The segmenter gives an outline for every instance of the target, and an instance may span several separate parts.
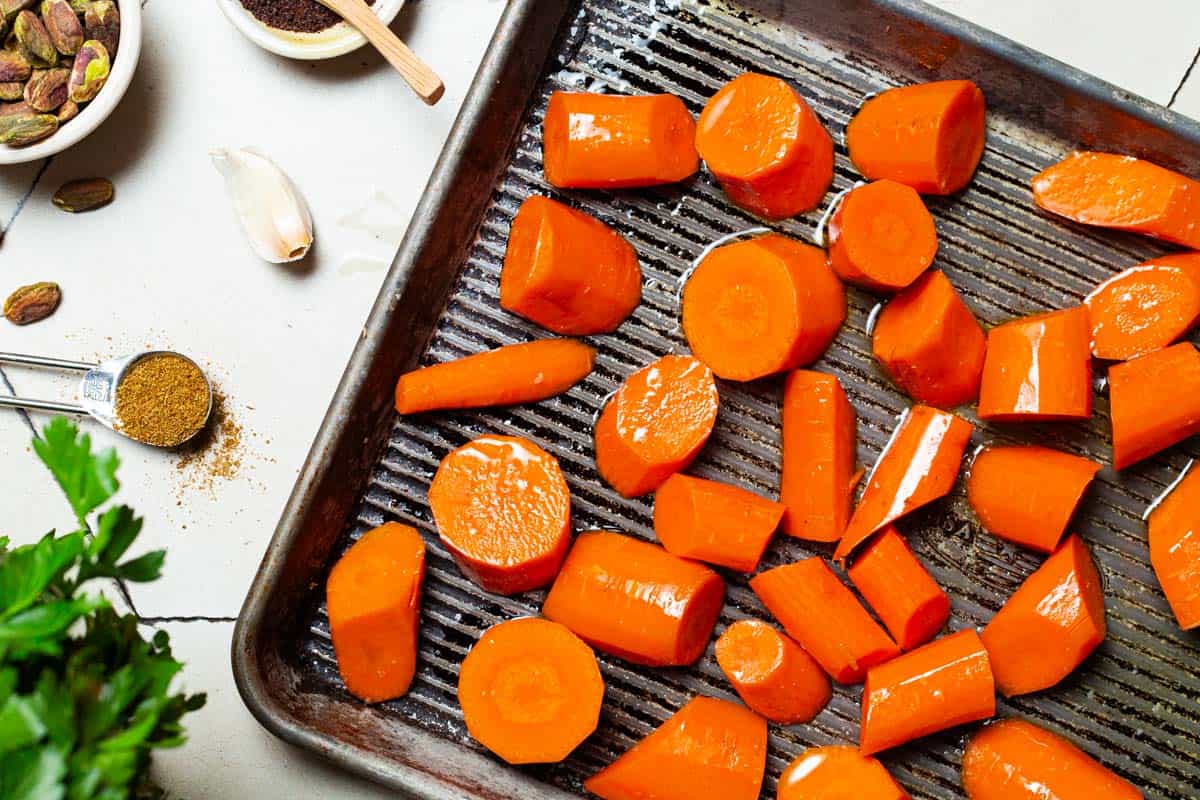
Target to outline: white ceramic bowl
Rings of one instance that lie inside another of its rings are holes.
[[[108,117],[124,95],[131,81],[139,58],[142,39],[142,10],[139,0],[117,0],[122,24],[116,56],[110,68],[110,76],[97,96],[83,107],[77,117],[63,124],[53,135],[26,147],[11,147],[0,143],[0,165],[19,164],[41,159],[60,152],[80,141],[94,130]]]
[[[240,0],[217,0],[218,5],[229,20],[241,33],[264,49],[285,57],[304,60],[324,59],[342,55],[358,48],[367,43],[361,33],[345,22],[339,23],[323,31],[315,33],[300,33],[276,29],[263,24],[241,5]],[[390,24],[395,18],[406,0],[375,0],[372,9],[385,24]]]

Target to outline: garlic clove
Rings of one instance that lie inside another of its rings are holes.
[[[308,206],[288,176],[268,157],[250,148],[222,148],[211,151],[212,161],[223,176],[244,232],[254,252],[268,262],[277,263],[296,261],[305,257],[313,242],[313,226]]]

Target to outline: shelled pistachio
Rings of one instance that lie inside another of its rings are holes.
[[[79,18],[66,0],[43,0],[41,7],[42,19],[50,39],[57,51],[64,55],[75,55],[84,41],[84,28]]]
[[[13,25],[13,30],[25,56],[33,66],[47,66],[57,64],[58,54],[41,19],[34,12],[27,10],[22,10],[17,15]]]
[[[22,99],[16,102],[8,102],[0,103],[0,117],[9,116],[19,114],[34,113],[32,109]]]
[[[87,39],[92,39],[102,42],[111,57],[115,57],[118,45],[120,33],[120,16],[116,4],[110,0],[92,0],[83,13],[83,23]]]
[[[52,114],[18,113],[0,116],[0,144],[5,144],[13,146],[23,146],[34,143],[51,135],[58,129],[58,119]]]
[[[61,105],[56,113],[56,116],[60,124],[64,123],[78,115],[80,108],[78,104],[71,100],[67,100]]]
[[[30,79],[32,68],[27,58],[19,52],[0,50],[0,82],[22,82]]]
[[[65,211],[76,213],[101,207],[112,201],[114,194],[113,184],[106,178],[87,178],[70,181],[64,184],[52,196],[52,204]]]
[[[24,88],[24,99],[35,111],[47,113],[55,111],[68,100],[68,84],[70,77],[70,71],[59,68],[47,70],[36,70]]]
[[[14,82],[0,82],[0,101],[14,101],[23,99],[24,84],[18,80]]]
[[[84,42],[76,56],[69,78],[69,98],[77,103],[89,101],[95,97],[106,82],[110,72],[110,62],[107,50],[99,41],[89,40]]]

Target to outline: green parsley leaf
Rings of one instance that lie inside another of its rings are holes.
[[[113,496],[119,487],[115,472],[120,462],[114,449],[109,449],[92,455],[90,435],[79,433],[77,427],[65,418],[57,417],[44,427],[42,437],[33,441],[34,449],[65,493],[82,528],[85,524],[87,515]]]

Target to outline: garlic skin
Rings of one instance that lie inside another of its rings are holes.
[[[220,148],[210,152],[214,164],[224,177],[227,188],[246,236],[254,252],[263,259],[272,263],[292,262],[304,258],[313,243],[313,224],[307,204],[290,179],[271,159],[251,148]]]

